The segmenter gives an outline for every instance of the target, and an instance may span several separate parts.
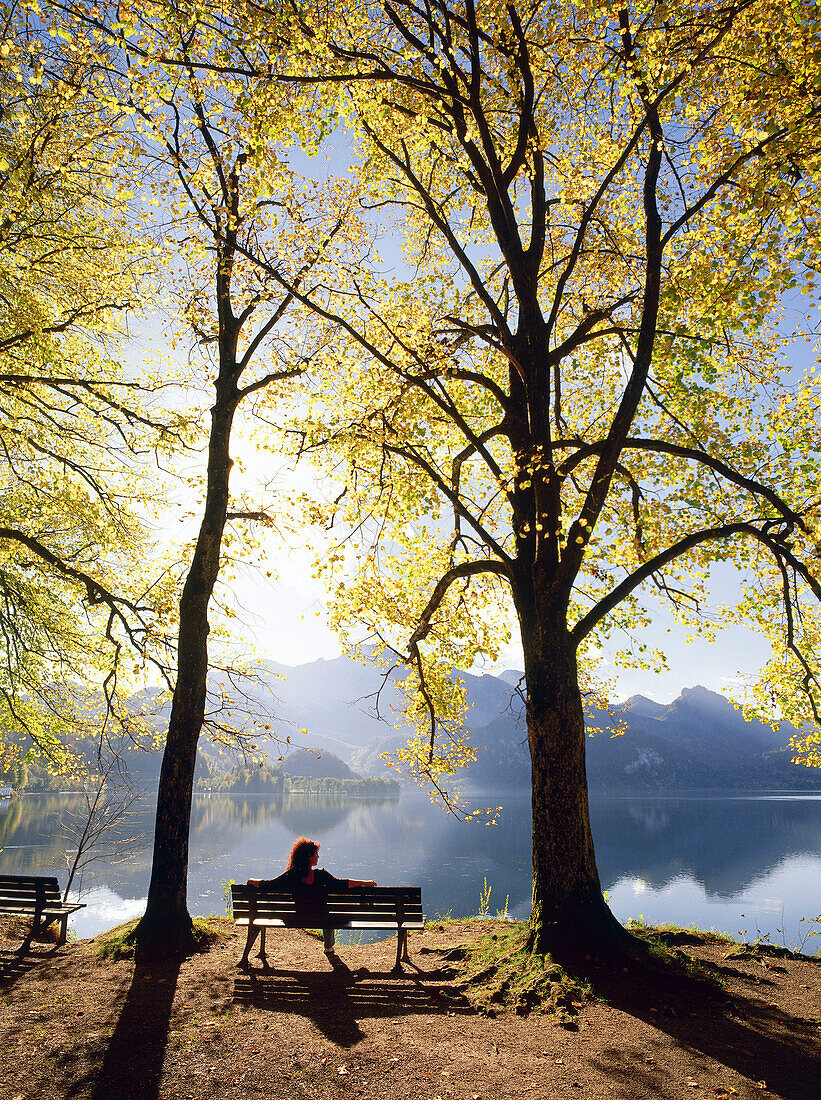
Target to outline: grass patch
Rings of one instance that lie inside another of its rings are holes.
[[[548,1014],[557,1025],[575,1029],[575,1018],[590,990],[588,986],[572,978],[551,957],[532,953],[527,947],[528,925],[502,923],[499,928],[488,933],[473,943],[446,953],[445,958],[459,961],[464,974],[455,984],[475,1009],[490,1015],[507,1010],[523,1015],[536,1011]]]
[[[133,958],[134,951],[133,933],[139,921],[138,917],[115,928],[100,942],[96,953],[98,958],[109,961],[116,961],[126,958]]]
[[[214,925],[204,918],[196,917],[193,920],[193,932],[197,952],[203,953],[209,950],[218,940],[227,938],[230,934],[225,929]]]
[[[116,928],[100,942],[97,952],[98,958],[110,961],[133,958],[135,951],[134,932],[139,922],[139,917]],[[193,921],[194,950],[199,953],[207,952],[216,941],[229,936],[227,931],[197,916]]]
[[[725,989],[725,983],[715,965],[685,952],[681,947],[714,944],[724,946],[736,944],[731,936],[713,930],[707,931],[694,926],[681,926],[670,923],[658,926],[649,926],[640,920],[632,920],[627,923],[628,930],[642,944],[647,953],[646,965],[660,969],[659,973],[703,983],[717,991]]]
[[[702,944],[737,945],[738,941],[729,934],[715,930],[706,930],[694,925],[684,926],[668,922],[655,926],[647,925],[642,919],[630,919],[626,926],[632,934],[649,943],[655,943],[667,946],[694,945]]]
[[[527,922],[505,916],[491,916],[473,915],[461,917],[452,917],[452,910],[445,914],[436,914],[425,923],[426,930],[437,931],[442,931],[456,927],[474,924],[485,926],[491,923],[499,923],[504,927],[517,925],[521,927],[526,926]]]
[[[695,926],[684,926],[668,923],[657,926],[649,926],[644,921],[635,919],[628,922],[627,926],[632,933],[650,946],[673,947],[704,944],[713,944],[728,948],[724,953],[724,958],[749,959],[762,959],[766,957],[788,957],[805,959],[812,958],[790,948],[773,944],[765,940],[757,940],[751,943],[744,942],[726,933],[713,930],[705,930]],[[673,954],[680,956],[680,951]]]

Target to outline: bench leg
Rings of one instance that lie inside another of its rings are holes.
[[[46,926],[48,921],[44,920],[41,913],[38,910],[33,917],[31,926],[28,933],[21,946],[18,948],[16,953],[20,955],[26,955],[30,950],[33,942]]]
[[[396,958],[393,970],[395,972],[402,972],[401,962],[402,958],[408,959],[407,948],[407,931],[399,929],[397,933],[397,947]]]
[[[408,933],[405,929],[401,934],[403,942],[403,949],[401,957],[403,961],[410,961],[410,955],[408,947]]]
[[[267,960],[265,948],[266,944],[266,933],[267,929],[264,927],[260,928],[249,925],[245,947],[242,955],[237,965],[240,969],[247,969],[249,962],[249,957],[251,949],[257,938],[261,938],[260,948],[257,955],[265,964]]]
[[[35,929],[33,924],[23,942],[19,948],[17,948],[15,954],[22,956],[25,956],[30,950],[35,934]]]
[[[247,968],[251,948],[256,939],[259,935],[261,930],[249,924],[246,941],[243,953],[237,965],[241,968]]]

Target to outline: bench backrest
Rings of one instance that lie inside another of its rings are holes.
[[[365,887],[295,898],[293,892],[272,889],[266,890],[235,883],[231,888],[233,919],[267,919],[280,920],[288,927],[340,927],[352,920],[371,919],[377,921],[419,923],[422,919],[421,887]]]
[[[29,911],[33,908],[53,907],[62,905],[62,895],[56,877],[36,876],[20,876],[0,875],[0,907],[6,911],[12,910]]]

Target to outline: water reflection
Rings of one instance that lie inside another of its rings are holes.
[[[364,815],[369,808],[397,805],[400,794],[359,800],[342,794],[306,794],[242,795],[207,793],[195,797],[192,813],[192,836],[201,835],[206,844],[212,844],[217,836],[236,835],[250,829],[259,831],[273,822],[279,822],[296,835],[304,833],[325,833],[341,826],[347,819]]]
[[[818,857],[821,847],[821,798],[817,796],[681,796],[666,798],[626,798],[594,799],[590,806],[599,869],[605,889],[622,877],[633,876],[658,889],[685,874],[699,883],[707,894],[728,897],[741,893],[752,882],[768,874],[788,856]]]
[[[428,915],[476,913],[485,878],[491,887],[490,912],[506,908],[511,916],[526,917],[530,907],[530,812],[528,799],[520,793],[490,795],[486,802],[505,806],[497,826],[461,823],[432,806],[421,792],[404,790],[399,797],[368,799],[323,795],[268,795],[200,794],[193,801],[188,902],[193,913],[225,912],[224,882],[278,873],[295,835],[313,835],[322,845],[321,863],[336,874],[375,879],[381,883],[421,885]],[[821,910],[821,796],[704,796],[593,798],[591,813],[601,880],[620,919],[642,913],[648,920],[674,920],[740,931],[752,920],[752,931],[775,930]],[[57,873],[64,880],[65,856],[59,825],[60,812],[79,805],[79,795],[27,795],[0,806],[0,871],[7,873]],[[88,905],[74,925],[84,936],[141,911],[149,881],[151,846],[148,840],[124,865],[90,865],[82,885]],[[133,828],[150,834],[153,827],[153,805],[142,804]]]
[[[145,907],[145,897],[125,898],[106,885],[97,885],[83,893],[82,899],[86,904],[86,909],[78,911],[72,918],[72,931],[80,938],[93,936],[103,928],[110,928],[141,915]]]

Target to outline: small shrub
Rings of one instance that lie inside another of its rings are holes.
[[[229,918],[233,917],[232,907],[231,888],[235,883],[235,879],[231,878],[226,878],[221,881],[221,885],[225,902],[225,916]]]

